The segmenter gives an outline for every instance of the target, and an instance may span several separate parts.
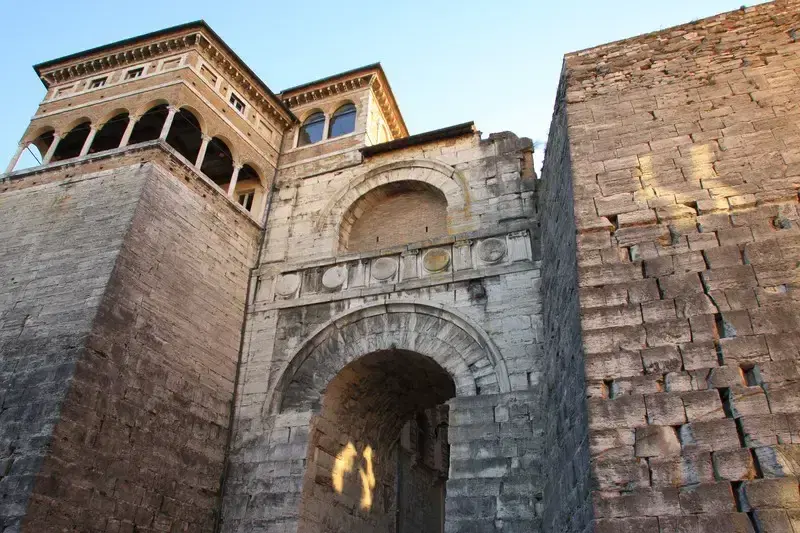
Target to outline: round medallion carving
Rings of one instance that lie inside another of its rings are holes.
[[[335,290],[340,288],[345,282],[347,275],[346,269],[342,266],[336,266],[329,268],[323,273],[322,280],[322,285],[329,290]]]
[[[382,281],[391,278],[397,272],[397,262],[395,259],[387,257],[377,258],[372,264],[371,274],[374,279]]]
[[[438,248],[437,248],[426,251],[422,259],[423,267],[429,272],[439,272],[447,269],[450,263],[450,254],[446,249]]]
[[[478,256],[484,263],[496,263],[503,259],[507,250],[506,244],[503,239],[495,238],[490,238],[480,242],[477,247]]]
[[[280,276],[277,280],[275,287],[275,292],[281,296],[291,296],[296,292],[300,284],[300,275],[293,273]]]

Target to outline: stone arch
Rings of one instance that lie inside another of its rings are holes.
[[[437,189],[443,194],[447,201],[448,231],[452,232],[449,224],[454,221],[459,222],[469,216],[470,198],[467,185],[454,167],[433,160],[415,159],[384,164],[369,171],[335,193],[320,213],[315,222],[315,230],[321,233],[328,232],[333,238],[333,253],[337,253],[343,223],[345,231],[352,222],[345,219],[346,213],[360,198],[375,188],[391,183],[403,181],[413,181],[424,182]]]
[[[401,350],[418,353],[428,357],[449,373],[455,385],[456,396],[465,396],[509,392],[511,388],[505,362],[495,344],[481,328],[465,315],[438,305],[415,300],[381,302],[342,313],[313,332],[283,366],[264,407],[267,415],[275,415],[287,410],[318,408],[326,387],[342,368],[369,353],[388,350]]]
[[[266,188],[267,184],[265,172],[263,171],[262,166],[256,163],[252,159],[248,159],[243,162],[243,168],[247,166],[251,167],[253,171],[257,174],[259,182],[262,187]]]
[[[85,115],[73,119],[66,123],[63,131],[59,132],[62,136],[66,136],[77,127],[87,124],[91,125],[93,122],[91,118]]]
[[[110,111],[104,112],[100,119],[96,123],[98,129],[102,128],[106,123],[114,118],[124,114],[130,116],[130,112],[127,108],[123,107],[117,107]]]
[[[439,189],[423,181],[412,181],[404,180],[388,183],[374,188],[356,200],[343,215],[340,225],[338,239],[338,253],[365,252],[422,241],[444,237],[448,235],[447,199]]]
[[[202,134],[207,134],[208,127],[207,122],[205,118],[201,112],[195,107],[190,105],[181,104],[179,107],[180,110],[185,110],[192,114],[197,121],[199,125]]]
[[[140,106],[130,115],[139,118],[147,112],[154,108],[161,106],[169,106],[171,103],[167,99],[161,98],[149,100],[146,104]]]
[[[83,146],[90,134],[92,124],[89,119],[78,119],[70,123],[71,125],[58,143],[51,160],[53,162],[71,159],[79,156]]]
[[[123,109],[118,109],[115,114],[107,117],[99,127],[90,149],[88,153],[95,153],[118,148],[130,121],[130,117],[127,111]]]
[[[189,162],[194,163],[198,156],[202,143],[202,139],[203,133],[201,120],[197,113],[188,107],[181,107],[175,114],[170,128],[165,141],[171,146]]]

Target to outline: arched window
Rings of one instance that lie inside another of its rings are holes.
[[[186,109],[180,109],[175,115],[174,119],[165,141],[184,157],[192,164],[196,161],[202,142],[202,134],[199,121],[192,112]]]
[[[323,136],[325,117],[322,112],[315,112],[306,119],[301,126],[297,145],[298,147],[312,144],[321,141]]]
[[[50,147],[54,139],[54,130],[48,130],[41,134],[31,143],[36,147],[40,154],[39,161],[43,160],[45,155]]]
[[[120,113],[107,121],[97,133],[89,151],[91,153],[100,152],[113,149],[118,148],[123,136],[129,122],[129,117],[128,113]]]
[[[134,127],[129,143],[130,145],[155,140],[159,138],[163,126],[168,114],[168,107],[166,103],[155,107],[143,114]]]
[[[351,102],[342,106],[335,111],[331,118],[329,129],[328,137],[333,138],[351,133],[355,130],[356,108]]]
[[[200,170],[210,179],[215,183],[224,189],[231,179],[233,172],[233,160],[231,152],[225,142],[220,139],[215,137],[209,142],[205,156]]]
[[[258,173],[249,165],[245,164],[241,169],[238,175],[237,185],[234,198],[241,205],[247,210],[252,212],[253,205],[257,190],[261,187]]]
[[[82,148],[90,132],[91,123],[87,121],[76,126],[60,141],[51,160],[53,162],[74,158],[79,156]]]

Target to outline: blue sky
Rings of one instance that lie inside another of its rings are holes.
[[[373,62],[382,62],[411,134],[472,120],[484,134],[507,130],[545,142],[563,55],[569,52],[739,8],[742,0],[672,0],[664,3],[645,0],[474,0],[332,1],[308,0],[304,2],[174,0],[122,2],[40,0],[34,4],[1,0],[0,28],[3,82],[0,86],[0,172],[4,168],[45,91],[30,66],[35,63],[202,17],[274,91]]]

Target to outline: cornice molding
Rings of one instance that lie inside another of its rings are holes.
[[[239,68],[238,64],[210,39],[199,32],[198,46],[205,58],[219,70],[225,76],[227,80],[233,83],[238,92],[244,95],[250,102],[259,107],[261,111],[278,120],[286,128],[295,121],[289,116],[266,95],[251,79],[243,69]]]
[[[247,97],[248,101],[257,107],[265,114],[277,120],[285,128],[294,122],[294,118],[281,107],[278,100],[265,93],[259,83],[250,76],[246,67],[232,57],[217,43],[215,38],[206,34],[202,29],[196,29],[182,35],[172,35],[157,39],[128,45],[122,49],[110,50],[103,54],[80,58],[44,69],[39,74],[46,87],[99,74],[122,67],[194,48],[211,64],[220,71],[239,93]]]
[[[388,89],[388,84],[381,76],[375,76],[371,83],[373,92],[390,129],[392,133],[392,137],[396,139],[409,136],[408,131],[391,94],[391,89]]]
[[[153,42],[147,42],[131,46],[124,50],[112,51],[103,55],[82,59],[48,69],[44,69],[40,74],[41,79],[47,87],[68,82],[72,80],[101,73],[127,65],[157,58],[164,55],[188,48],[196,43],[199,32],[166,38]]]
[[[334,81],[326,84],[312,87],[307,90],[295,93],[290,96],[284,94],[280,95],[284,103],[291,109],[308,103],[327,98],[334,95],[341,94],[366,87],[375,75],[374,73],[369,73],[347,79]]]

